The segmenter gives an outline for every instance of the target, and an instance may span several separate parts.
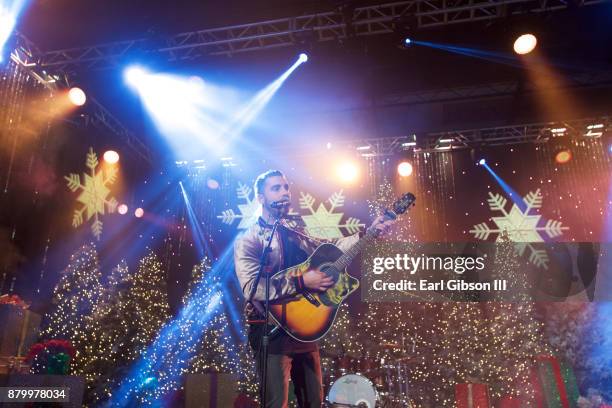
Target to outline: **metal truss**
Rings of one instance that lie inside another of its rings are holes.
[[[91,124],[103,130],[111,131],[114,135],[118,136],[125,144],[150,165],[154,165],[154,158],[152,153],[148,146],[143,143],[136,135],[129,130],[102,105],[95,99],[89,96],[89,103],[91,106],[92,112],[89,118]]]
[[[208,55],[231,55],[243,52],[300,45],[313,41],[323,42],[343,40],[349,38],[394,33],[407,27],[411,30],[446,25],[490,20],[528,12],[546,12],[568,8],[569,4],[590,5],[602,3],[606,0],[409,0],[319,13],[203,30],[178,34],[155,43],[147,38],[45,52],[35,55],[40,65],[46,68],[53,67],[58,70],[63,71],[80,66],[87,69],[102,69],[116,66],[131,52],[162,54],[167,60],[186,60]]]
[[[367,160],[383,159],[398,154],[407,154],[412,155],[441,153],[465,149],[480,148],[488,146],[511,145],[530,143],[542,144],[554,140],[581,140],[612,139],[612,116],[604,116],[557,122],[545,122],[486,128],[415,134],[401,136],[358,139],[335,141],[327,146],[316,144],[293,146],[285,145],[276,147],[270,146],[269,150],[291,157],[321,157],[323,151],[331,149],[363,157]],[[187,169],[190,174],[198,174],[208,169],[215,160],[211,158],[191,161],[176,161],[177,167]],[[228,172],[231,167],[238,166],[231,157],[220,158],[220,163]]]
[[[137,137],[131,132],[100,103],[90,95],[88,95],[87,109],[89,114],[89,123],[98,128],[112,133],[117,136],[130,148],[139,156],[152,166],[154,164],[153,155],[150,149]],[[39,51],[35,44],[18,32],[17,36],[18,42],[18,46],[11,54],[11,60],[17,64],[23,69],[32,77],[51,92],[56,92],[61,88],[60,83],[63,81],[59,75],[53,75],[49,73],[38,64],[33,56]]]
[[[601,138],[612,138],[612,116],[607,116],[596,117],[558,122],[545,122],[486,128],[459,130],[429,133],[419,133],[402,136],[335,141],[331,147],[335,150],[346,152],[352,152],[367,159],[379,157],[386,157],[405,152],[411,154],[438,153],[470,148],[503,145],[510,145],[528,143],[544,143],[557,138],[563,138],[577,140],[591,140]],[[285,146],[271,149],[295,156],[319,156],[326,146],[324,145]]]
[[[426,136],[421,151],[439,151],[488,146],[528,143],[544,143],[559,137],[586,140],[612,136],[612,116],[602,116],[568,121],[536,123],[510,126],[428,133]]]

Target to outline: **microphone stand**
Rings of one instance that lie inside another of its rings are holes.
[[[269,318],[270,284],[270,273],[265,273],[265,290],[264,313],[265,317],[264,321],[264,333],[261,342],[261,353],[263,356],[262,377],[261,406],[265,408],[266,406],[267,390],[267,377],[268,355],[269,334],[268,331]],[[253,285],[250,292],[248,302],[251,303],[256,291],[264,269],[268,261],[268,256],[270,251],[273,238],[282,217],[278,217],[273,225],[271,234],[266,246],[261,256],[260,261],[259,269]]]

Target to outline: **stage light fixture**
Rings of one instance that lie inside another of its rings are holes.
[[[136,65],[127,67],[124,71],[124,78],[127,83],[133,87],[138,88],[147,74],[147,71],[143,68]]]
[[[585,137],[589,137],[598,138],[602,136],[603,132],[604,124],[600,123],[596,123],[598,124],[592,124],[587,126],[587,132],[583,134]]]
[[[559,164],[565,164],[569,162],[572,158],[572,154],[570,149],[564,148],[563,148],[557,152],[555,156],[555,161]]]
[[[358,166],[354,163],[350,161],[346,161],[339,164],[337,168],[337,174],[340,180],[344,182],[350,183],[354,182],[358,178],[359,172]]]
[[[410,46],[412,44],[412,40],[410,38],[406,38],[404,39],[404,43],[406,46]]]
[[[413,167],[411,163],[406,161],[402,161],[402,162],[398,164],[397,170],[400,177],[407,177],[412,175],[413,171]]]
[[[307,62],[308,60],[308,55],[305,53],[301,53],[299,56],[299,57],[298,61],[304,63],[302,62]]]
[[[212,190],[216,190],[219,189],[220,185],[220,183],[216,180],[212,178],[209,178],[207,181],[207,187]]]
[[[478,163],[480,165],[484,165],[486,164],[486,160],[483,158],[479,160]]]
[[[514,50],[517,54],[521,55],[525,55],[533,51],[537,44],[537,38],[532,34],[523,34],[516,39],[514,43]]]
[[[69,90],[68,94],[68,97],[71,103],[76,106],[82,106],[85,104],[86,100],[86,96],[85,92],[81,89],[77,87],[73,87]]]
[[[142,218],[144,214],[144,210],[143,209],[139,207],[134,212],[135,217],[140,218]]]
[[[112,150],[107,150],[103,155],[103,160],[109,164],[116,164],[119,160],[119,155],[116,151]]]
[[[128,206],[125,204],[120,204],[117,210],[119,214],[123,215],[127,214],[128,210]]]

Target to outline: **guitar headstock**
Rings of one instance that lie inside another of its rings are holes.
[[[398,199],[394,203],[391,210],[384,213],[390,218],[395,219],[398,215],[403,214],[411,207],[415,205],[416,197],[411,193],[409,192],[404,194]]]

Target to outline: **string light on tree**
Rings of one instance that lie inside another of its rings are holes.
[[[146,378],[141,377],[147,373],[147,368],[152,366],[157,362],[153,359],[158,355],[149,353],[149,348],[157,337],[160,330],[170,317],[170,308],[168,302],[167,292],[166,275],[157,256],[153,251],[149,250],[146,256],[140,260],[138,267],[129,291],[124,299],[126,306],[130,308],[130,321],[121,322],[130,329],[129,345],[126,352],[128,361],[135,362],[124,368],[123,373],[129,373],[121,378],[118,385],[109,393],[110,405],[119,405],[133,403],[140,405],[150,405],[170,390],[157,384],[164,384],[170,372],[164,367],[155,371],[154,379],[145,382]]]
[[[97,252],[93,243],[83,246],[71,256],[68,264],[54,290],[52,302],[54,306],[46,318],[47,322],[46,326],[40,333],[40,340],[61,339],[70,340],[76,350],[76,354],[73,364],[74,371],[78,373],[82,363],[81,357],[86,346],[86,322],[85,317],[91,313],[98,303],[101,275]]]
[[[98,406],[110,396],[113,388],[120,379],[119,375],[122,371],[122,367],[128,366],[133,359],[132,340],[133,333],[131,323],[136,320],[135,306],[129,297],[132,281],[126,261],[122,261],[119,265],[112,269],[103,286],[99,302],[86,319],[84,348],[79,364],[80,369],[78,374],[85,377],[87,387],[85,397],[87,405]]]

